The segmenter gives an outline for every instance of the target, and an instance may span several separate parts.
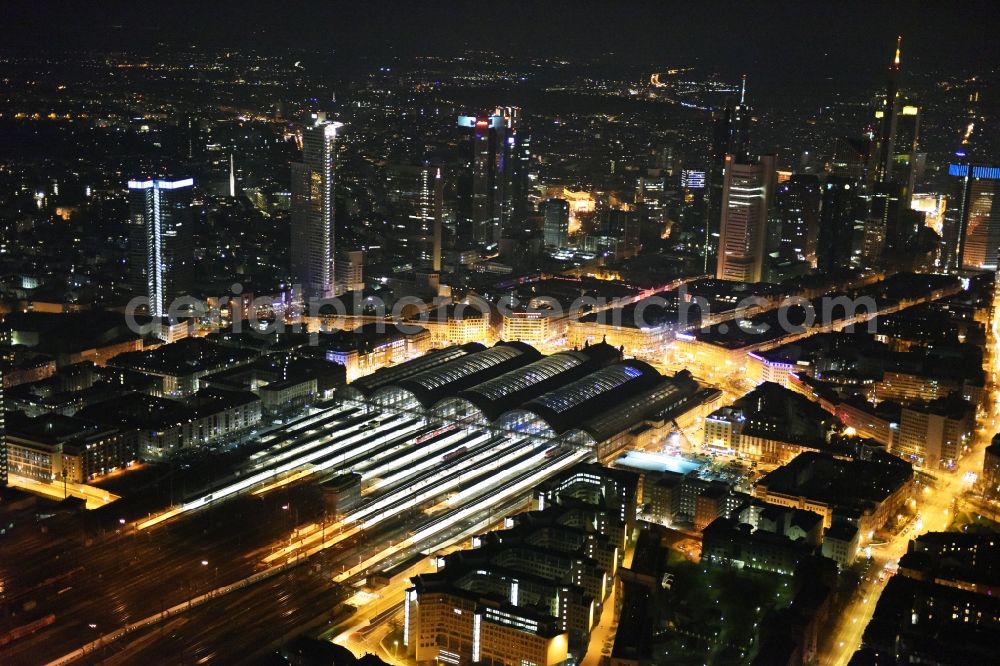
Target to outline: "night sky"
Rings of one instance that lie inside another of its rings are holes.
[[[748,72],[758,89],[805,85],[870,85],[882,77],[883,68],[872,66],[890,60],[896,34],[904,35],[904,62],[917,72],[947,67],[966,72],[992,65],[998,23],[993,2],[936,3],[848,2],[573,2],[432,2],[318,2],[306,3],[265,1],[221,2],[19,2],[4,1],[1,48],[151,48],[157,44],[250,47],[266,50],[300,48],[334,51],[346,64],[378,57],[457,54],[471,47],[535,56],[606,60],[639,66],[697,65],[731,78]]]

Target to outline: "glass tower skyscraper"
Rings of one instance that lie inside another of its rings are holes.
[[[302,136],[303,160],[292,164],[291,195],[291,261],[294,278],[306,297],[329,298],[337,295],[334,264],[336,252],[334,202],[334,172],[336,139],[341,123],[327,121],[322,117],[317,117],[314,123],[304,128]]]
[[[163,317],[168,314],[171,304],[177,297],[188,293],[191,287],[193,254],[191,209],[193,178],[174,180],[160,179],[132,180],[128,181],[130,216],[130,268],[133,290],[148,297],[148,313],[153,317]]]

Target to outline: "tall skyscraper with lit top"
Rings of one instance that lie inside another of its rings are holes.
[[[329,298],[338,294],[334,268],[336,248],[335,235],[334,194],[335,177],[334,170],[337,133],[342,123],[326,121],[324,116],[316,115],[313,124],[304,127],[302,134],[303,161],[292,164],[291,193],[291,266],[295,281],[302,289],[305,297]]]
[[[458,197],[457,218],[456,223],[458,240],[462,245],[489,244],[498,241],[501,235],[501,200],[498,196],[500,168],[506,122],[499,114],[485,117],[460,116],[457,123],[462,132],[459,146],[460,168],[457,185]]]
[[[490,116],[459,116],[457,124],[460,129],[459,152],[460,167],[456,184],[458,199],[456,226],[457,240],[460,246],[490,245],[498,242],[504,233],[513,231],[526,219],[528,212],[528,171],[530,163],[530,138],[524,126],[521,111],[518,107],[500,107]]]
[[[709,270],[710,256],[717,251],[721,253],[720,229],[724,212],[723,194],[726,162],[727,156],[732,155],[739,161],[746,161],[749,156],[751,109],[746,100],[746,77],[744,76],[741,83],[739,104],[728,104],[722,109],[713,113],[713,126],[711,162],[708,172],[707,207],[707,222],[705,226],[704,251],[705,271]]]
[[[133,291],[148,297],[148,311],[151,317],[167,317],[172,302],[178,297],[189,293],[192,282],[193,258],[191,209],[193,186],[193,178],[174,180],[160,179],[132,180],[128,181],[130,217],[130,247],[129,252],[130,272]]]
[[[874,155],[876,160],[874,172],[875,180],[898,188],[901,207],[908,208],[915,184],[920,123],[920,109],[915,103],[906,99],[900,87],[901,53],[901,37],[898,37],[893,61],[889,68],[885,93],[876,103],[875,116],[877,127],[874,135],[875,145]]]

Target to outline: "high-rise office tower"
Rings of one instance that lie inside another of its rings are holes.
[[[869,204],[869,219],[879,220],[878,224],[884,229],[884,245],[890,250],[897,250],[904,249],[917,238],[922,220],[917,212],[910,209],[908,205],[904,205],[905,197],[904,186],[894,183],[883,183],[875,183],[872,193],[867,197]]]
[[[335,276],[339,293],[364,290],[363,272],[364,254],[362,250],[338,250],[335,265]]]
[[[896,129],[896,123],[899,107],[899,81],[901,50],[901,37],[898,37],[894,61],[889,67],[885,92],[877,99],[874,117],[876,121],[876,128],[874,133],[875,173],[875,180],[879,182],[885,181],[891,168],[891,157],[893,153],[893,141]]]
[[[747,161],[749,154],[749,128],[751,116],[751,110],[746,101],[746,76],[742,79],[739,103],[735,105],[727,104],[725,108],[713,113],[713,128],[711,162],[708,172],[707,215],[707,223],[705,227],[705,271],[709,270],[710,256],[721,247],[720,228],[724,210],[723,199],[724,176],[727,155],[733,155],[737,161]]]
[[[874,165],[872,156],[873,140],[868,136],[860,137],[840,137],[835,141],[833,155],[831,160],[832,172],[836,175],[845,176],[856,180],[859,186],[865,191],[870,191],[872,183]]]
[[[439,167],[435,172],[434,195],[434,206],[433,210],[434,218],[432,229],[432,248],[431,263],[432,271],[436,273],[440,273],[442,269],[443,222],[444,212],[444,180],[442,176],[442,172]]]
[[[751,109],[746,101],[746,75],[741,81],[740,98],[736,105],[728,105],[713,117],[713,132],[712,155],[715,160],[722,161],[728,153],[745,160],[749,155],[750,145],[749,129],[751,114]]]
[[[748,282],[760,282],[763,276],[768,215],[774,194],[775,170],[775,155],[765,155],[756,160],[741,159],[734,155],[726,155],[724,163],[724,175],[721,205],[720,237],[716,278]]]
[[[856,180],[842,176],[830,175],[822,185],[821,191],[822,195],[817,253],[817,266],[820,271],[827,274],[836,273],[857,264],[861,249],[861,239],[855,240],[856,220],[865,218],[859,215],[858,204],[859,189]]]
[[[954,194],[945,216],[943,235],[943,265],[947,270],[970,269],[996,269],[998,264],[998,249],[1000,245],[1000,166],[992,166],[965,164],[950,164],[948,172],[955,183]]]
[[[192,267],[193,259],[191,210],[193,178],[175,180],[163,179],[132,180],[128,181],[130,218],[129,240],[130,280],[134,293],[146,295],[150,317],[165,317],[174,299],[189,292],[192,284]]]
[[[697,252],[702,251],[705,237],[706,213],[706,171],[683,169],[680,173],[680,181],[682,198],[680,208],[680,223],[678,231],[671,230],[671,242],[680,243],[685,249]]]
[[[821,195],[819,178],[812,174],[793,174],[789,179],[777,186],[775,198],[775,209],[780,236],[780,245],[784,251],[791,253],[815,266],[816,262],[816,248],[819,232],[819,220]]]
[[[503,171],[507,122],[500,114],[484,117],[460,116],[457,122],[463,133],[459,144],[460,162],[460,171],[457,184],[458,201],[456,227],[459,243],[465,246],[496,243],[502,235],[502,211],[505,198]]]
[[[387,190],[386,194],[391,228],[386,238],[390,248],[406,259],[415,263],[427,262],[432,260],[434,226],[436,215],[436,189],[442,184],[438,175],[441,169],[429,164],[410,165],[397,163],[386,168]]]
[[[900,186],[900,205],[908,209],[914,186],[917,161],[920,117],[918,105],[906,100],[900,89],[901,38],[898,37],[894,60],[889,69],[885,93],[876,103],[875,117],[876,123],[874,154],[876,159],[874,173],[875,181]]]
[[[497,195],[500,202],[500,220],[502,233],[518,232],[518,227],[529,217],[529,173],[531,156],[530,135],[519,107],[508,106],[497,108],[494,115],[502,118],[505,126],[502,146],[500,150],[498,169],[498,188]]]
[[[292,164],[291,193],[291,264],[295,281],[303,289],[305,297],[329,298],[338,294],[335,278],[335,251],[334,189],[335,179],[334,169],[337,132],[342,123],[326,121],[324,116],[317,114],[313,124],[306,126],[302,132],[303,160]]]
[[[598,213],[596,221],[595,235],[586,237],[586,249],[590,251],[607,252],[621,255],[633,253],[639,249],[641,243],[642,221],[638,212],[617,207],[613,208],[602,208]]]
[[[565,199],[552,198],[545,201],[542,205],[544,212],[543,236],[545,245],[564,249],[568,244],[569,222],[569,204]]]
[[[650,169],[645,175],[638,178],[634,197],[636,209],[646,228],[656,230],[658,234],[668,221],[666,187],[666,178],[662,171],[655,169]]]
[[[902,187],[905,206],[909,207],[915,187],[917,174],[923,159],[918,155],[920,124],[920,107],[908,100],[903,100],[897,115],[895,136],[892,143],[893,147],[891,166],[887,180]]]

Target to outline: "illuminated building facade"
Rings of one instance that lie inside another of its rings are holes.
[[[428,318],[411,322],[427,329],[431,335],[431,346],[437,348],[455,345],[462,345],[473,342],[488,343],[494,342],[496,337],[490,325],[489,316],[478,309],[466,304],[459,304],[443,307],[434,311]]]
[[[340,250],[337,254],[335,265],[335,283],[341,292],[363,291],[365,286],[363,274],[364,254],[362,250]]]
[[[419,330],[403,332],[394,326],[384,327],[374,323],[368,323],[352,331],[341,331],[333,335],[334,340],[327,344],[326,359],[344,366],[348,382],[384,367],[417,357],[430,350],[432,334],[426,329],[417,327]],[[381,327],[384,331],[378,332]]]
[[[542,345],[551,341],[561,331],[565,329],[565,321],[556,320],[551,314],[543,311],[520,311],[508,313],[503,315],[500,339],[521,341],[532,345]]]
[[[569,321],[567,331],[567,343],[575,348],[603,341],[613,346],[626,349],[629,354],[641,358],[654,358],[664,350],[674,339],[675,324],[667,321],[654,321],[641,326],[628,319],[623,317],[621,322],[612,322],[598,314],[589,315]]]
[[[915,461],[930,469],[950,469],[965,454],[973,432],[975,409],[971,404],[956,396],[926,402],[907,405],[902,408],[898,440],[892,451],[907,460]]]
[[[719,451],[734,451],[744,458],[769,463],[786,463],[805,450],[819,450],[825,447],[827,433],[835,423],[835,419],[817,404],[794,391],[772,383],[763,383],[728,407],[724,407],[707,416],[704,423],[704,445],[707,449]]]
[[[494,114],[503,118],[506,125],[505,141],[501,155],[500,205],[501,225],[504,232],[516,231],[518,226],[525,221],[531,212],[529,199],[531,156],[531,136],[521,109],[513,106],[497,107]]]
[[[631,473],[588,464],[571,468],[535,492],[539,510],[520,514],[508,519],[507,529],[472,538],[473,548],[448,555],[440,560],[438,572],[418,575],[404,600],[404,645],[417,662],[556,665],[567,658],[569,650],[581,652],[613,587],[615,574],[622,562],[628,528],[635,520],[637,477]]]
[[[829,528],[837,521],[845,521],[857,526],[862,533],[862,541],[868,541],[872,533],[896,516],[910,498],[913,484],[913,469],[911,465],[888,453],[875,452],[869,460],[845,460],[826,453],[805,452],[759,479],[753,490],[754,497],[767,503],[814,512],[824,517],[824,527]]]
[[[970,269],[974,270],[995,269],[998,264],[997,256],[1000,240],[1000,167],[968,164],[950,164],[948,170],[949,176],[954,179],[955,185],[952,201],[945,212],[943,228],[942,265],[949,270]]]
[[[337,130],[343,124],[328,121],[322,116],[317,116],[313,124],[305,127],[302,132],[302,161],[293,163],[291,181],[291,263],[295,281],[302,289],[305,297],[330,298],[339,293],[335,280],[335,255],[336,251],[334,214],[335,156]]]
[[[727,156],[732,155],[738,160],[746,160],[749,155],[749,132],[752,111],[746,101],[746,78],[743,77],[739,104],[728,105],[713,114],[713,126],[711,164],[708,174],[708,210],[704,241],[705,267],[706,272],[710,269],[709,258],[715,251],[721,253],[721,227],[726,208],[724,196],[726,175],[729,170],[727,164]]]
[[[794,174],[786,181],[778,185],[775,197],[775,206],[780,228],[780,241],[783,248],[788,248],[798,257],[816,266],[816,250],[820,227],[819,217],[821,195],[819,178],[811,174]]]
[[[81,483],[129,465],[137,459],[136,440],[129,433],[85,420],[54,414],[47,414],[21,421],[6,434],[7,457],[11,472],[19,476],[46,483],[60,482],[64,479],[72,483]]]
[[[761,156],[757,161],[743,160],[729,153],[725,158],[721,211],[720,236],[716,275],[718,279],[746,282],[761,282],[763,275],[766,243],[768,214],[774,192],[775,160],[773,155]]]
[[[128,181],[130,220],[130,269],[133,289],[147,298],[149,315],[153,317],[165,317],[173,301],[190,290],[193,264],[191,203],[193,178],[173,180],[162,179],[132,180]]]

